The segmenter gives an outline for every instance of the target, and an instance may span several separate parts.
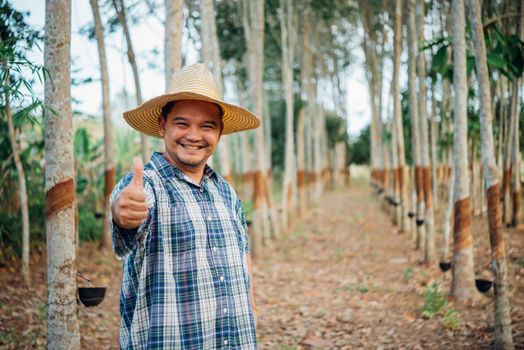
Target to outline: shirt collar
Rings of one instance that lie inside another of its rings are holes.
[[[161,176],[165,178],[169,178],[176,177],[187,182],[194,184],[194,182],[175,165],[170,162],[164,157],[163,153],[158,152],[154,152],[151,158],[151,162]],[[204,174],[201,183],[203,185],[210,178],[216,175],[215,171],[206,163],[204,170]]]

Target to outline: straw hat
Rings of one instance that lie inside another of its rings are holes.
[[[217,104],[222,108],[223,112],[222,119],[224,126],[222,134],[229,134],[234,132],[257,128],[261,123],[259,118],[252,112],[242,107],[223,102],[219,97],[213,77],[211,73],[205,65],[201,64],[193,64],[195,65],[186,66],[174,72],[170,80],[167,93],[149,100],[145,102],[138,107],[123,114],[124,118],[130,126],[144,134],[160,138],[158,120],[161,115],[162,106],[171,101],[184,100],[201,100]]]

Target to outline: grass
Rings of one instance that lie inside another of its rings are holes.
[[[439,291],[439,285],[435,283],[429,286],[424,295],[424,304],[422,312],[422,316],[429,319],[439,316],[442,324],[449,329],[455,329],[460,324],[459,316],[457,310],[447,302],[447,293]]]
[[[445,292],[438,291],[439,285],[435,283],[429,286],[424,295],[424,304],[422,312],[422,316],[430,319],[440,312],[442,308],[444,308],[447,304],[447,296]]]
[[[358,293],[365,294],[371,292],[376,292],[378,287],[374,286],[369,286],[361,284],[354,284],[350,283],[342,287],[341,289],[346,291],[350,293]]]
[[[413,279],[414,275],[414,269],[411,267],[407,267],[405,271],[404,270],[403,278],[406,283]]]
[[[459,319],[457,311],[453,308],[451,307],[446,310],[442,318],[442,322],[444,326],[451,329],[455,329],[459,324]]]
[[[6,333],[0,332],[0,343],[4,345],[13,344],[15,341],[15,339],[10,335]]]

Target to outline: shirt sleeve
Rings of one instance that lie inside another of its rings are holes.
[[[148,217],[138,228],[132,229],[127,229],[119,227],[113,220],[112,214],[111,210],[109,220],[113,251],[118,259],[123,259],[137,248],[137,247],[145,238],[150,230],[152,216],[155,203],[155,198],[150,179],[144,175],[143,184],[143,189],[146,194],[146,200],[149,212]],[[130,172],[120,180],[113,190],[110,197],[110,206],[113,202],[121,192],[131,181],[133,177],[133,172]]]
[[[236,208],[235,207],[237,219],[238,220],[242,228],[243,232],[242,231],[243,245],[243,254],[247,254],[250,253],[250,246],[248,234],[248,228],[247,223],[245,217],[245,213],[244,208],[240,200],[237,197]]]

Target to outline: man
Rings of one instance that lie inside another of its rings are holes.
[[[150,162],[144,166],[139,158],[134,158],[134,172],[127,175],[117,184],[111,196],[111,226],[113,249],[118,258],[123,259],[123,276],[120,301],[121,322],[120,347],[127,349],[157,348],[164,349],[256,349],[255,325],[256,307],[254,298],[248,236],[243,208],[236,194],[229,184],[205,163],[216,149],[221,135],[258,127],[261,121],[251,112],[241,107],[225,103],[219,99],[211,72],[204,66],[199,64],[185,67],[173,74],[167,94],[151,99],[135,109],[124,113],[125,120],[135,129],[148,135],[163,138],[166,152],[153,154]]]

